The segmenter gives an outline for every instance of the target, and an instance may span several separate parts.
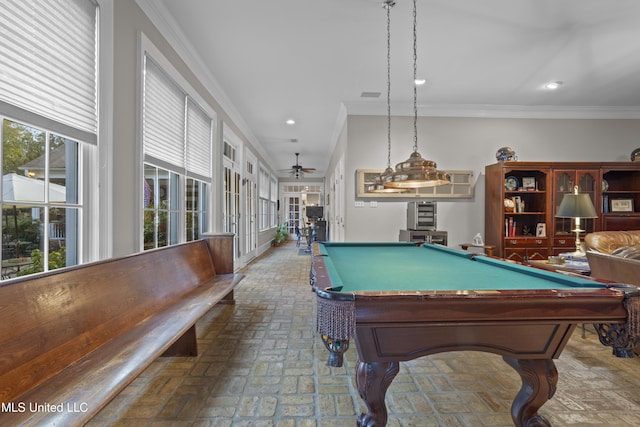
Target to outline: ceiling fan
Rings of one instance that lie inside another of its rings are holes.
[[[285,169],[281,172],[289,172],[289,176],[298,179],[303,178],[305,173],[311,173],[315,172],[316,168],[306,168],[299,164],[299,153],[295,153],[296,159],[296,163],[289,169]]]

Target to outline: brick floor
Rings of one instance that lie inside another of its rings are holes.
[[[349,349],[343,368],[326,367],[327,352],[315,332],[315,297],[308,285],[310,257],[299,254],[295,245],[289,244],[269,251],[244,269],[246,277],[235,292],[236,306],[216,306],[197,324],[200,356],[191,358],[160,358],[97,415],[88,426],[162,427],[167,426],[316,427],[355,426],[357,415],[365,409],[354,383],[355,349]],[[386,394],[391,427],[464,426],[511,426],[510,405],[520,386],[519,377],[499,356],[477,352],[454,352],[430,356],[401,364],[401,370]],[[609,348],[600,345],[594,333],[588,329],[586,339],[577,331],[556,363],[559,374],[557,394],[538,411],[555,426],[640,426],[640,359],[621,359],[613,357]]]

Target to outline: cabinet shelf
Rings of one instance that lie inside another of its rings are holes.
[[[545,212],[526,211],[524,212],[504,212],[504,215],[507,216],[528,215],[545,215]]]
[[[508,195],[509,194],[544,194],[547,192],[543,190],[507,190],[504,192]]]
[[[610,189],[612,190],[603,191],[602,194],[627,194],[625,193],[632,194],[640,194],[640,191],[636,190],[626,189]]]

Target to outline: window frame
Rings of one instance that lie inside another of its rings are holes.
[[[139,216],[137,237],[140,249],[144,251],[145,211],[144,185],[145,179],[145,165],[165,169],[178,175],[179,185],[177,217],[170,217],[177,223],[170,228],[178,228],[177,241],[169,244],[185,242],[192,236],[188,236],[187,225],[187,186],[191,179],[204,184],[205,191],[200,193],[204,199],[204,210],[198,211],[200,229],[197,235],[212,230],[212,208],[214,177],[214,168],[215,137],[217,130],[217,114],[184,77],[144,34],[140,32],[138,57],[139,61],[139,70],[137,74],[139,79],[139,128],[138,135],[140,160],[137,164],[140,182],[137,188],[139,204]],[[147,56],[171,81],[184,94],[184,129],[181,142],[184,154],[182,165],[176,165],[150,156],[145,152],[144,131],[145,87],[145,63]],[[189,105],[194,105],[210,119],[210,128],[208,148],[209,177],[204,175],[201,170],[194,172],[189,168],[188,144],[189,144],[188,124]]]
[[[95,118],[95,123],[89,127],[80,128],[73,122],[57,119],[45,110],[31,110],[6,101],[0,101],[0,116],[4,119],[37,129],[73,142],[76,146],[75,177],[77,181],[77,203],[60,206],[49,203],[50,208],[74,209],[77,213],[74,218],[76,234],[74,242],[66,241],[66,245],[73,244],[75,255],[74,265],[112,256],[111,229],[111,194],[110,185],[112,174],[108,168],[98,168],[99,164],[112,164],[112,131],[110,127],[112,122],[113,88],[112,70],[113,60],[113,0],[91,0],[92,12],[89,16],[94,23],[90,26],[93,30],[92,65],[88,70],[92,70],[93,87],[91,95]],[[48,251],[46,251],[43,269],[48,270]],[[62,4],[61,13],[68,13],[68,9]],[[44,208],[48,218],[49,208]],[[44,225],[49,231],[49,225]]]
[[[269,191],[270,183],[270,175],[268,169],[260,163],[258,170],[259,170],[258,177],[258,189],[259,211],[259,231],[266,231],[273,227],[270,224],[270,195]]]

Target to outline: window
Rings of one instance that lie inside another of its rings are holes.
[[[261,167],[259,174],[259,196],[260,218],[260,230],[265,230],[270,227],[270,223],[269,219],[270,215],[270,204],[269,193],[270,187],[269,172],[265,169]]]
[[[208,228],[209,195],[212,182],[212,141],[214,130],[213,114],[209,108],[203,108],[204,103],[196,97],[195,92],[157,51],[144,38],[143,76],[142,115],[144,165],[143,194],[143,249],[150,249],[198,239]]]
[[[270,209],[271,213],[270,224],[273,227],[277,226],[277,202],[278,198],[277,187],[278,189],[277,180],[275,177],[271,177],[270,184]]]
[[[256,192],[257,190],[254,164],[257,160],[252,154],[248,153],[247,155],[251,159],[246,161],[245,173],[245,177],[243,180],[245,191],[245,253],[248,253],[256,249],[257,245],[257,227]]]
[[[98,61],[97,42],[99,9],[95,3],[85,0],[54,2],[31,0],[7,0],[0,3],[0,17],[3,26],[0,37],[4,49],[0,50],[0,110],[2,154],[2,237],[2,279],[74,265],[82,262],[82,240],[83,202],[82,191],[85,178],[79,171],[86,153],[96,150],[98,117],[97,78]]]
[[[235,163],[237,159],[236,158],[236,148],[227,141],[224,141],[223,150],[223,155],[233,163]]]
[[[207,196],[208,185],[200,181],[191,178],[187,178],[186,199],[186,241],[196,240],[200,238],[202,230],[206,230],[207,218],[207,209],[208,203]]]
[[[143,234],[144,250],[171,245],[179,242],[178,232],[179,202],[179,175],[170,171],[150,165],[144,165],[144,225]]]

